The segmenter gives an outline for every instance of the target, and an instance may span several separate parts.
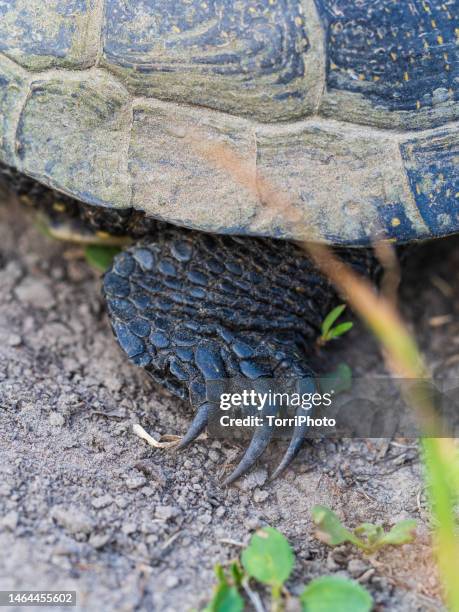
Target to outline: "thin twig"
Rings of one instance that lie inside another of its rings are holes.
[[[247,596],[251,602],[256,612],[265,612],[265,609],[263,605],[259,594],[255,592],[251,589],[249,585],[248,580],[243,580],[241,584]]]
[[[132,430],[135,435],[144,440],[151,446],[155,448],[160,449],[176,447],[181,438],[180,436],[172,435],[166,434],[168,435],[161,436],[161,438],[167,440],[162,442],[157,440],[150,435],[140,424],[133,424]]]

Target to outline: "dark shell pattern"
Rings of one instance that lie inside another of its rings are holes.
[[[459,0],[129,0],[10,0],[0,3],[0,161],[56,189],[89,204],[119,209],[134,208],[171,223],[214,232],[316,240],[343,245],[366,245],[378,235],[399,242],[450,234],[459,231]],[[295,223],[281,210],[269,211],[263,189],[266,180],[288,197],[298,214]],[[215,159],[222,146],[235,157],[237,168],[219,165]]]

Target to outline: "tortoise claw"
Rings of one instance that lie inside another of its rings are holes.
[[[270,480],[276,479],[288,466],[298,453],[302,446],[304,441],[305,433],[308,427],[304,424],[303,424],[296,427],[288,447],[281,461],[271,476]]]
[[[280,463],[271,476],[270,480],[276,479],[288,466],[298,453],[304,441],[306,432],[308,427],[306,422],[296,426],[288,447]],[[316,391],[316,385],[314,379],[310,378],[308,382],[310,392]],[[296,412],[296,416],[300,416],[304,411],[299,407]]]
[[[177,449],[183,449],[196,439],[203,431],[207,425],[209,416],[212,406],[210,403],[205,403],[199,407],[189,428],[177,446]]]
[[[272,437],[273,429],[265,420],[263,425],[256,428],[251,440],[250,444],[240,462],[233,472],[225,479],[224,484],[226,486],[232,483],[246,473],[251,468],[252,468],[257,459],[261,456],[266,449]],[[273,406],[266,409],[266,414],[277,415],[277,407]]]

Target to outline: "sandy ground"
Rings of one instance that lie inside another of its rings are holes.
[[[178,611],[203,608],[212,590],[214,562],[226,562],[240,551],[233,542],[246,542],[257,526],[270,524],[283,531],[294,547],[298,561],[288,586],[294,593],[313,576],[336,573],[357,578],[371,591],[379,610],[437,610],[439,589],[430,555],[426,501],[416,446],[412,441],[368,440],[318,441],[305,447],[292,468],[280,479],[270,484],[266,477],[282,454],[282,443],[274,444],[253,473],[229,489],[221,487],[221,479],[239,456],[240,448],[213,439],[201,440],[181,454],[151,449],[130,432],[135,421],[156,434],[184,432],[191,415],[190,409],[154,386],[142,372],[126,362],[112,337],[104,310],[98,275],[88,267],[77,247],[52,241],[39,233],[23,210],[11,204],[0,208],[0,583],[2,589],[76,589],[79,610],[145,610]],[[409,262],[402,298],[403,313],[410,319],[436,376],[457,376],[459,369],[458,279],[459,241],[454,239],[423,247]],[[316,502],[330,506],[351,526],[362,521],[378,521],[388,526],[401,518],[414,517],[419,523],[417,542],[367,559],[346,545],[332,551],[314,539],[309,510]],[[381,359],[371,337],[358,325],[349,336],[349,344],[332,349],[330,362],[346,359],[357,372],[382,371]]]

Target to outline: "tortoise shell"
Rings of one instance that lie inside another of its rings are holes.
[[[92,205],[121,208],[132,207],[169,222],[208,231],[324,241],[335,244],[364,245],[380,234],[398,242],[449,234],[459,230],[459,0],[41,0],[10,0],[0,3],[0,160],[52,187]],[[264,204],[261,176],[287,195],[301,214],[294,225],[281,210],[270,211]],[[195,148],[196,135],[213,152],[223,145],[243,163],[244,180]]]

